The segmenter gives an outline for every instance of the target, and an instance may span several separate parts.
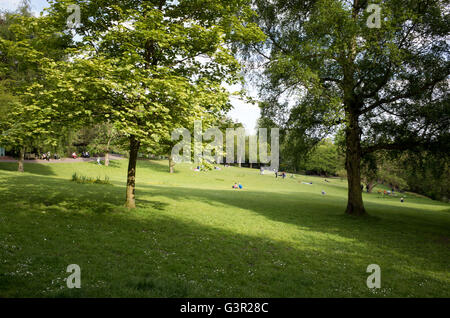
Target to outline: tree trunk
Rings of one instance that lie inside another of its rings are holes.
[[[348,202],[346,210],[346,214],[360,216],[366,214],[362,199],[361,178],[360,164],[361,158],[360,129],[357,116],[350,114],[349,118],[348,126],[346,130],[346,165],[348,184]]]
[[[25,151],[24,148],[20,148],[19,152],[18,165],[18,172],[24,172],[24,155]]]
[[[109,166],[109,153],[108,150],[105,154],[105,166]]]
[[[173,173],[174,171],[174,169],[175,163],[174,163],[172,155],[169,155],[168,159],[169,163],[169,173]]]
[[[366,214],[362,199],[361,178],[361,157],[362,155],[360,138],[361,132],[359,125],[359,112],[362,105],[355,94],[355,74],[356,70],[355,63],[357,48],[357,41],[356,36],[352,36],[350,44],[350,50],[347,61],[343,66],[344,77],[343,81],[344,103],[346,110],[346,165],[348,184],[348,200],[346,213],[350,215],[361,216]],[[358,14],[361,9],[358,3],[358,0],[354,0],[352,16],[355,21],[358,19]]]
[[[129,160],[127,180],[126,197],[126,202],[125,206],[129,208],[136,208],[135,197],[135,187],[136,167],[138,154],[140,143],[133,134],[130,137],[130,143]]]
[[[372,182],[367,183],[366,186],[366,190],[368,187],[368,193],[372,193],[373,188],[378,184],[376,183],[372,181]]]
[[[109,166],[109,151],[111,139],[110,137],[107,142],[107,145],[105,155],[105,166]]]

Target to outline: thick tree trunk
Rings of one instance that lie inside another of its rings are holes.
[[[174,163],[172,155],[169,155],[168,159],[169,163],[169,173],[173,173],[174,171],[174,169],[175,163]]]
[[[357,117],[352,114],[348,115],[349,122],[346,131],[346,165],[348,184],[348,202],[346,210],[347,214],[360,216],[366,214],[362,199],[361,178],[360,166],[361,156],[360,129]]]
[[[129,208],[136,208],[135,197],[135,187],[136,167],[138,154],[140,143],[133,134],[130,137],[130,143],[129,160],[127,180],[126,197],[126,202],[125,206]]]
[[[359,126],[359,113],[361,106],[361,102],[355,94],[355,74],[356,70],[355,63],[357,48],[357,40],[355,36],[351,38],[350,46],[350,50],[347,62],[343,65],[344,77],[343,81],[344,103],[346,110],[346,119],[347,123],[346,132],[346,165],[348,184],[348,200],[346,213],[350,215],[361,216],[366,214],[362,199],[361,178],[361,170],[360,170],[362,151],[361,150],[361,130]],[[354,1],[352,16],[356,22],[360,8],[357,0]]]
[[[21,147],[19,151],[18,166],[18,172],[24,172],[24,156],[25,150],[22,148]]]

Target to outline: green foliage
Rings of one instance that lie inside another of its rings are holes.
[[[111,152],[119,152],[122,148],[126,149],[126,145],[124,145],[122,140],[123,136],[117,128],[109,121],[105,121],[105,122],[82,128],[79,130],[77,132],[76,138],[74,142],[81,145],[84,145],[84,149],[88,151],[92,154],[103,154]]]
[[[0,100],[1,104],[0,117],[0,143],[17,150],[32,146],[35,140],[39,138],[42,143],[55,144],[55,137],[59,130],[49,118],[49,114],[54,111],[55,103],[39,104],[40,96],[47,85],[45,78],[45,67],[53,61],[64,59],[65,55],[64,50],[70,43],[68,36],[57,32],[61,31],[60,25],[56,24],[51,16],[34,17],[29,13],[30,8],[26,2],[17,11],[17,13],[4,12],[0,14]]]
[[[410,190],[427,196],[437,200],[448,201],[450,197],[450,162],[448,154],[442,155],[435,154],[431,152],[414,152],[416,153],[408,152],[400,157],[397,164],[400,176],[404,179],[407,186]]]
[[[306,170],[315,174],[322,175],[335,175],[339,168],[341,167],[337,148],[330,140],[326,139],[318,144],[312,151],[305,163],[301,166],[302,170]]]
[[[394,188],[403,190],[408,189],[408,185],[404,178],[398,174],[393,173],[388,170],[384,171],[380,171],[379,178],[380,182],[388,187],[394,187]]]
[[[211,116],[229,108],[228,93],[220,86],[222,82],[235,83],[239,78],[239,66],[228,46],[231,40],[229,27],[236,28],[245,21],[245,14],[236,19],[234,9],[244,13],[246,7],[223,6],[222,0],[207,2],[217,10],[212,16],[204,13],[204,9],[197,8],[188,1],[181,1],[172,4],[164,1],[156,3],[141,1],[113,4],[105,10],[106,3],[98,4],[93,1],[70,1],[80,5],[84,25],[75,31],[83,38],[76,51],[71,52],[72,60],[52,67],[52,78],[58,86],[51,94],[58,96],[60,103],[64,100],[71,102],[61,106],[71,120],[92,119],[99,123],[109,119],[123,134],[136,136],[142,144],[152,145],[168,139],[173,128],[190,124],[196,118]],[[51,14],[57,17],[65,16],[64,0],[52,6]],[[252,27],[244,34],[234,34],[234,38],[258,38],[257,27]],[[204,61],[198,60],[201,55]]]

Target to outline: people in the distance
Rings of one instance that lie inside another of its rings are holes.
[[[235,182],[233,186],[231,187],[234,189],[243,189],[242,183],[241,185],[240,182],[238,183]]]

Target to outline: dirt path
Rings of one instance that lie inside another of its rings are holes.
[[[45,160],[38,159],[28,160],[24,160],[24,163],[70,163],[83,162],[87,162],[96,161],[98,157],[93,157],[89,158],[79,158],[75,159],[71,158],[51,159],[49,161]],[[17,160],[10,157],[0,157],[0,162],[17,162]],[[116,155],[110,155],[109,158],[111,160],[120,160],[127,159],[123,157]],[[104,161],[105,157],[99,157]]]

